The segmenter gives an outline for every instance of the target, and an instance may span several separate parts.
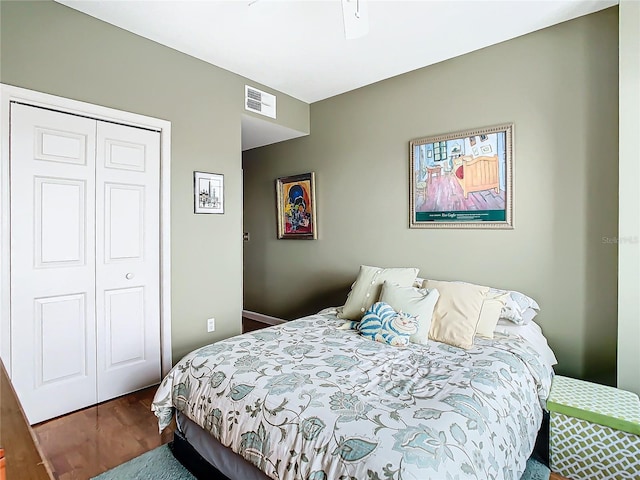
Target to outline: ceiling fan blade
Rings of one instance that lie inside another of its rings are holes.
[[[345,37],[347,39],[353,39],[365,36],[369,31],[368,4],[366,0],[342,0],[342,6],[344,23]]]

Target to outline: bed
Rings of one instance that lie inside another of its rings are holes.
[[[499,194],[499,164],[497,155],[491,156],[480,156],[476,157],[466,156],[461,156],[453,160],[454,168],[453,167],[454,174],[460,185],[464,194],[464,198],[467,198],[469,193],[492,189]]]
[[[366,339],[353,330],[343,330],[344,320],[337,318],[333,309],[255,332],[240,335],[197,349],[183,358],[162,381],[152,405],[162,431],[177,411],[179,429],[202,455],[231,480],[298,479],[322,480],[335,479],[519,479],[533,450],[553,375],[552,362],[541,346],[505,327],[491,339],[477,339],[469,351],[438,342],[395,347]]]

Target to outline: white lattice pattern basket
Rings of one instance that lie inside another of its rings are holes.
[[[614,388],[560,376],[555,376],[547,405],[550,412],[550,458],[551,470],[573,480],[640,479],[640,401],[635,394]]]

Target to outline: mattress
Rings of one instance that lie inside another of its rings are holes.
[[[344,322],[329,314],[315,315],[207,345],[185,356],[163,380],[152,405],[162,430],[177,410],[217,440],[219,444],[252,463],[267,478],[281,479],[308,478],[314,480],[348,478],[422,479],[463,478],[519,479],[533,449],[554,370],[524,338],[497,333],[495,340],[476,339],[473,349],[464,350],[436,342],[399,348],[365,339],[353,331],[338,329]],[[230,479],[252,478],[231,472]]]

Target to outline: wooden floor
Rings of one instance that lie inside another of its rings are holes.
[[[32,431],[29,427],[3,365],[0,361],[0,445],[5,451],[6,468],[5,472],[7,480],[50,480],[50,475],[32,435]]]
[[[36,425],[32,427],[43,455],[50,467],[54,478],[64,480],[86,480],[159,446],[170,441],[173,437],[174,426],[168,427],[160,436],[158,432],[157,419],[149,409],[157,387],[153,387],[128,395]]]

